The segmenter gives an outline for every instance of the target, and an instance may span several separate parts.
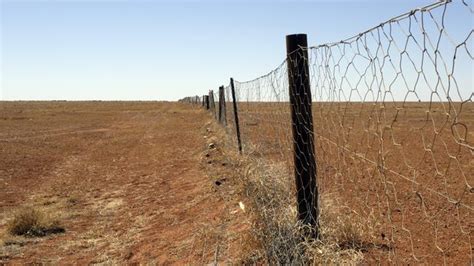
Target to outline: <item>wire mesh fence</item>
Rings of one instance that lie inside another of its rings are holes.
[[[464,264],[473,263],[474,213],[474,146],[473,61],[474,49],[472,20],[473,10],[471,1],[439,1],[401,15],[343,41],[302,48],[269,73],[253,80],[244,82],[235,81],[234,86],[244,153],[253,155],[280,167],[288,180],[302,168],[310,168],[310,161],[299,167],[295,166],[296,157],[305,157],[302,147],[295,144],[300,136],[291,127],[306,114],[311,112],[315,144],[310,146],[316,159],[318,188],[322,198],[329,197],[347,207],[348,215],[356,215],[370,221],[372,234],[357,240],[358,249],[366,253],[367,261],[389,261],[397,263],[425,263]],[[304,102],[304,97],[294,94],[290,88],[309,79],[312,109],[300,109],[293,114],[294,103],[291,98]],[[231,85],[224,88],[226,106],[227,130],[234,135],[236,128]],[[286,182],[286,199],[293,198],[300,192],[294,182]],[[310,71],[294,73],[290,71],[296,62],[306,60]],[[339,243],[339,248],[344,248],[344,243]],[[464,19],[466,25],[458,24]],[[296,216],[295,206],[291,211]]]
[[[472,18],[472,8],[465,2],[443,2],[413,11],[340,43],[319,46],[310,48],[314,101],[319,103],[319,107],[314,108],[318,149],[323,151],[318,161],[323,169],[318,177],[324,189],[339,194],[343,198],[351,199],[348,204],[354,211],[374,217],[379,223],[378,230],[390,245],[389,259],[397,261],[412,260],[446,261],[454,257],[463,258],[465,262],[472,261],[473,197],[472,133],[467,130],[473,127],[472,83],[464,83],[468,88],[459,88],[458,77],[468,72],[455,67],[472,67],[472,28],[455,36],[449,34],[451,29],[446,21],[449,8],[456,9],[455,15],[462,11]],[[464,60],[469,62],[455,66]]]

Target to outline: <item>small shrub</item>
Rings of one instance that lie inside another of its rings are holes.
[[[31,207],[27,207],[21,209],[15,213],[13,219],[8,223],[7,228],[8,232],[13,235],[35,237],[40,237],[45,236],[50,234],[61,233],[65,232],[64,228],[60,227],[58,220],[55,219],[48,215],[43,211]]]

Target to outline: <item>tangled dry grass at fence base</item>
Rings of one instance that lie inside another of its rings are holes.
[[[294,197],[287,182],[291,182],[291,178],[287,175],[282,175],[283,171],[278,170],[278,166],[257,164],[249,170],[244,182],[246,195],[253,200],[255,215],[257,220],[253,229],[262,247],[263,256],[269,263],[294,264],[351,264],[361,262],[363,258],[363,251],[383,245],[375,243],[373,226],[374,222],[369,218],[361,216],[347,208],[331,194],[323,195],[320,201],[321,205],[320,228],[320,239],[313,239],[305,237],[305,227],[296,221],[297,213],[294,202]],[[260,169],[269,170],[265,172]]]
[[[364,217],[344,205],[335,194],[322,194],[320,201],[321,210],[320,223],[320,239],[305,238],[306,228],[297,222],[297,211],[295,205],[295,191],[292,190],[295,177],[290,176],[285,164],[265,161],[250,144],[246,145],[246,155],[240,155],[235,148],[232,138],[229,134],[225,134],[223,128],[213,127],[216,135],[209,140],[218,145],[238,173],[239,180],[235,180],[240,194],[245,201],[246,216],[252,221],[249,235],[245,237],[241,247],[243,255],[240,262],[245,265],[258,263],[283,264],[316,264],[356,264],[363,261],[364,253],[370,249],[379,249],[383,251],[389,249],[387,245],[376,241],[375,226],[376,221],[371,217]]]

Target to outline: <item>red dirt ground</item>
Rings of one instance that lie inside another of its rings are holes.
[[[209,173],[210,161],[202,155],[209,154],[208,145],[213,133],[207,129],[213,119],[206,112],[178,103],[134,102],[2,102],[0,106],[0,218],[0,232],[5,231],[7,223],[15,210],[23,206],[43,208],[57,216],[67,232],[42,238],[11,237],[0,233],[0,264],[7,263],[119,263],[148,262],[162,264],[205,263],[233,261],[238,255],[235,246],[242,241],[242,232],[247,229],[245,215],[238,207],[238,196],[234,195],[231,186],[216,186],[213,179],[218,177],[223,172]]]

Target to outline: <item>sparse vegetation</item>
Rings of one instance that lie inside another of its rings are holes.
[[[52,215],[48,213],[41,209],[32,207],[25,207],[15,212],[13,218],[7,225],[7,231],[12,235],[21,236],[36,237],[40,237],[45,236],[50,234],[61,233],[65,232],[64,228],[60,226],[59,221]]]
[[[303,227],[297,223],[293,179],[289,176],[288,169],[282,164],[278,164],[274,161],[266,161],[260,156],[255,148],[247,144],[246,149],[246,155],[239,154],[235,148],[233,140],[222,128],[215,124],[208,124],[207,132],[212,132],[211,136],[207,136],[207,142],[217,144],[220,155],[213,154],[212,157],[225,158],[234,171],[239,172],[233,180],[240,195],[238,199],[244,201],[246,216],[250,221],[251,227],[249,233],[241,236],[241,257],[237,260],[239,264],[250,265],[263,263],[291,265],[312,264],[352,264],[362,262],[364,248],[375,247],[376,244],[370,245],[373,233],[373,222],[369,218],[361,216],[340,204],[337,200],[336,195],[325,194],[321,200],[321,214],[320,221],[321,239],[317,240],[305,238]],[[204,163],[209,158],[203,156]]]
[[[232,160],[240,173],[240,189],[244,197],[250,200],[249,216],[253,219],[250,237],[243,244],[242,249],[245,255],[239,260],[245,264],[253,264],[263,262],[273,264],[316,264],[355,264],[363,262],[363,253],[372,248],[385,247],[381,244],[377,244],[375,237],[375,218],[360,215],[340,202],[336,194],[323,194],[320,200],[321,207],[320,226],[320,240],[312,239],[304,237],[305,228],[297,222],[294,200],[293,181],[284,165],[279,165],[272,161],[268,163],[258,156],[252,156],[252,147],[246,146],[249,154],[242,156],[226,149],[226,156]],[[216,134],[227,140],[219,145],[231,145],[230,138],[221,135],[223,134],[218,128]]]
[[[283,264],[351,264],[361,262],[365,251],[369,248],[379,246],[374,243],[373,221],[366,217],[361,216],[337,202],[335,195],[327,194],[321,198],[320,239],[304,238],[304,229],[296,220],[296,210],[294,206],[294,200],[290,185],[284,183],[291,182],[290,178],[280,169],[273,165],[262,165],[261,162],[248,170],[244,183],[244,190],[246,194],[253,202],[254,214],[257,219],[252,229],[259,240],[262,251],[259,259],[264,259],[270,263]],[[260,169],[270,169],[264,172]],[[256,254],[251,254],[254,259]]]

